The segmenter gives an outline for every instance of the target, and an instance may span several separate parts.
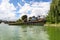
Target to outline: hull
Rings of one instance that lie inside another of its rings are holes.
[[[26,22],[24,23],[9,23],[9,25],[38,25],[43,26],[44,24],[44,22]]]

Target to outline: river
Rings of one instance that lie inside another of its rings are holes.
[[[48,36],[47,31],[45,31],[43,26],[30,26],[32,25],[28,26],[14,26],[2,23],[1,25],[0,23],[0,40],[49,40],[49,34]]]

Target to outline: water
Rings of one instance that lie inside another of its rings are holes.
[[[11,26],[7,24],[2,23],[1,25],[0,23],[0,40],[49,40],[49,35],[48,37],[47,31],[44,31],[44,27],[42,26]]]

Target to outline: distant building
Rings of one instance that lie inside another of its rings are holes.
[[[44,22],[45,20],[45,16],[39,16],[37,17],[33,16],[30,20],[29,22]]]
[[[32,18],[28,21],[31,22],[35,22],[37,20],[35,16],[31,17]]]

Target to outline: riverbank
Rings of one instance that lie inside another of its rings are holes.
[[[60,27],[60,23],[58,24],[44,24],[44,26],[46,26],[53,27],[51,26],[56,27]]]

